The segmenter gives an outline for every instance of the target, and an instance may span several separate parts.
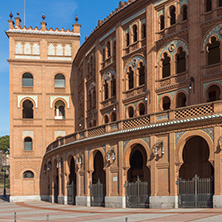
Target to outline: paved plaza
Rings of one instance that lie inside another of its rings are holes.
[[[13,203],[5,202],[0,199],[0,222],[7,222],[14,221],[14,212],[16,212],[16,222],[31,221],[47,221],[47,214],[48,216],[48,221],[52,222],[63,221],[67,222],[70,221],[75,222],[79,221],[102,222],[128,222],[141,221],[139,222],[148,221],[198,221],[203,222],[218,221],[222,221],[222,209],[128,209],[110,208],[88,207],[75,206],[54,204],[46,202],[37,202]]]

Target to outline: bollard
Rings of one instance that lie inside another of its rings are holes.
[[[128,218],[126,216],[125,221],[126,222],[128,222]]]
[[[47,215],[47,222],[49,222],[49,215]]]
[[[14,222],[16,222],[16,212],[14,212]]]

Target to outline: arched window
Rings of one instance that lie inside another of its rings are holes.
[[[33,117],[33,105],[32,101],[28,100],[25,100],[23,103],[23,118],[27,118],[32,119]]]
[[[108,59],[111,55],[111,53],[110,42],[108,42],[107,45],[107,53]]]
[[[176,108],[183,107],[187,106],[186,105],[186,97],[184,93],[180,93],[177,95],[176,102]]]
[[[63,101],[60,100],[56,102],[55,105],[55,119],[64,119],[65,117],[65,105]]]
[[[103,61],[105,61],[106,57],[105,52],[105,48],[103,48]]]
[[[26,137],[24,140],[24,150],[27,151],[31,151],[32,149],[32,138],[30,137]]]
[[[215,64],[220,62],[220,42],[215,39],[217,38],[213,36],[211,39],[211,44],[208,45],[208,65],[210,65]]]
[[[129,41],[129,33],[127,31],[126,36],[126,46],[129,46],[130,42]]]
[[[187,19],[187,5],[184,5],[182,9],[183,22],[184,21],[188,20]]]
[[[185,72],[186,70],[186,53],[182,50],[184,49],[180,47],[178,51],[179,51],[177,55],[176,56],[176,71],[177,75],[179,73]]]
[[[104,118],[104,122],[106,125],[109,121],[109,119],[107,115],[105,115]]]
[[[128,117],[131,118],[134,116],[134,111],[133,107],[130,106],[128,109]]]
[[[146,24],[143,24],[142,27],[142,39],[146,38]]]
[[[65,86],[65,78],[63,74],[57,74],[55,77],[55,87],[58,88],[64,88]]]
[[[96,91],[94,86],[93,91],[93,107],[96,107]]]
[[[170,61],[171,61],[170,57],[168,57],[167,53],[164,53],[164,58],[162,62],[162,78],[164,78],[170,76],[171,68],[171,66]]]
[[[139,85],[141,85],[145,84],[145,67],[142,62],[140,62],[139,73]]]
[[[111,117],[111,122],[117,121],[116,120],[116,113],[114,112],[113,111],[110,117]]]
[[[136,42],[138,38],[137,35],[137,26],[135,24],[133,27],[133,42]]]
[[[218,0],[218,6],[221,7],[222,5],[222,0]]]
[[[162,103],[163,101],[163,107],[162,105],[163,109],[164,110],[169,110],[170,108],[171,102],[169,98],[169,97],[166,96],[164,97]]]
[[[161,15],[160,18],[160,30],[163,30],[165,28],[164,15]]]
[[[89,127],[90,129],[92,127],[92,123],[90,121],[88,125]]]
[[[96,120],[93,121],[93,126],[96,126]]]
[[[113,56],[116,56],[116,40],[114,40],[113,43]]]
[[[89,91],[88,94],[88,106],[90,110],[92,107],[92,98],[91,91]]]
[[[174,6],[171,6],[170,9],[170,25],[174,25],[176,22],[176,10]]]
[[[107,80],[105,80],[104,87],[104,98],[105,100],[108,99],[108,84]]]
[[[33,87],[33,78],[32,74],[28,73],[24,73],[22,77],[22,86],[25,87]]]
[[[207,92],[208,100],[208,102],[212,102],[215,101],[220,100],[221,91],[219,87],[220,86],[215,85],[211,85],[213,86],[210,86]]]
[[[210,0],[206,0],[206,7],[205,11],[208,12],[212,10],[212,1]]]
[[[114,75],[112,75],[111,84],[111,94],[112,98],[114,96],[116,96],[116,79]]]
[[[145,115],[145,107],[143,103],[140,103],[139,106],[139,113],[140,117],[141,115]]]
[[[130,66],[128,76],[128,88],[130,89],[134,88],[134,72]]]
[[[25,179],[29,179],[34,178],[34,173],[31,171],[25,171],[23,174],[23,178]]]

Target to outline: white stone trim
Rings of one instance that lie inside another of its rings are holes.
[[[40,201],[41,199],[42,198],[38,195],[34,195],[32,196],[10,196],[10,202],[18,202],[33,201]]]
[[[53,104],[55,100],[60,98],[66,101],[67,105],[67,108],[70,108],[69,100],[69,96],[50,96],[50,108],[53,108]]]
[[[18,33],[29,34],[44,35],[52,35],[67,36],[73,36],[80,37],[80,33],[67,32],[63,31],[47,31],[35,30],[31,30],[15,29],[11,29],[5,32],[8,33]]]
[[[95,44],[86,52],[85,56],[86,58],[95,47]]]
[[[150,208],[177,208],[178,206],[178,196],[152,196],[148,197],[150,198]]]
[[[105,207],[121,208],[126,208],[126,197],[124,196],[106,196],[105,199]]]
[[[111,34],[116,30],[116,27],[115,27],[112,29],[102,37],[99,39],[99,42],[103,41],[103,40]]]
[[[214,195],[213,198],[213,208],[222,208],[222,195]]]
[[[21,102],[24,98],[28,98],[32,99],[35,103],[36,104],[35,108],[38,108],[38,100],[37,102],[38,98],[39,97],[32,95],[18,95],[18,108],[22,107],[20,106]]]
[[[146,12],[146,8],[145,8],[141,10],[135,14],[131,16],[123,21],[122,20],[121,26],[122,26],[134,19],[139,16]]]
[[[29,138],[30,136],[33,140],[34,136],[34,131],[22,131],[22,139],[23,139],[28,136]]]
[[[52,57],[48,56],[48,60],[55,60],[66,61],[70,61],[73,59],[71,57],[67,57],[55,56]]]
[[[40,58],[40,56],[35,56],[21,55],[16,55],[15,58],[18,59],[30,59],[39,60]]]
[[[66,135],[66,131],[54,131],[54,138],[58,138],[56,137],[60,136],[64,137]]]

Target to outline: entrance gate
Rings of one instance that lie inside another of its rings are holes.
[[[178,194],[179,202],[179,207],[182,208],[206,208],[204,207],[209,208],[213,207],[213,205],[214,183],[213,178],[199,178],[196,174],[195,176],[192,180],[188,180],[180,179],[179,177],[177,184],[178,184],[179,196]]]
[[[144,182],[140,181],[139,177],[137,177],[137,181],[135,182],[129,182],[127,181],[125,185],[126,191],[126,207],[131,208],[148,208],[149,206],[149,186],[148,182]]]
[[[57,183],[55,183],[54,186],[54,203],[58,203],[58,202],[59,188]]]
[[[72,181],[72,183],[68,185],[67,186],[67,196],[68,194],[67,201],[68,205],[75,205],[76,190],[76,184],[75,186],[74,181]]]
[[[90,187],[90,194],[91,202],[91,206],[99,206],[104,207],[105,205],[105,198],[106,188],[105,184],[102,184],[99,179],[97,183],[98,184],[91,184]]]

